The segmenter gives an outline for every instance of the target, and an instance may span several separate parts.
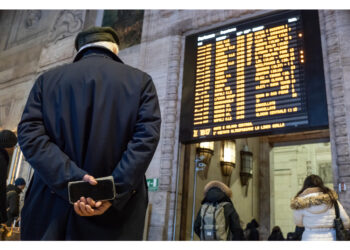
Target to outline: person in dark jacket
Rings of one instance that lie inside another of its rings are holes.
[[[276,227],[273,227],[272,231],[269,237],[268,236],[268,241],[280,241],[285,240],[285,239],[281,230],[279,226],[274,226]]]
[[[233,204],[230,198],[232,196],[232,192],[230,188],[222,182],[218,181],[212,181],[205,185],[204,192],[204,198],[200,204],[211,203],[217,203],[228,202],[224,207],[224,212],[226,224],[229,228],[229,235],[228,240],[244,240],[243,231],[240,224],[240,219],[238,214],[235,209]],[[199,209],[194,225],[194,230],[197,235],[201,238],[201,224],[202,218]]]
[[[148,197],[145,173],[155,152],[159,139],[161,119],[158,98],[152,78],[148,74],[124,64],[117,55],[119,40],[115,31],[109,27],[93,27],[77,34],[75,45],[78,51],[73,63],[57,67],[42,74],[36,81],[31,91],[20,122],[18,126],[18,140],[24,155],[35,171],[27,190],[21,216],[21,240],[142,240],[145,215],[148,203]],[[68,202],[68,182],[82,180],[86,181],[93,185],[97,184],[95,178],[111,175],[115,180],[117,197],[110,201],[96,201],[83,197],[73,205]]]
[[[15,219],[16,220],[19,215],[20,205],[20,195],[26,184],[25,180],[22,178],[17,178],[15,181],[15,185],[11,184],[7,186],[6,195],[7,193],[7,215],[8,219],[6,224],[9,228],[13,223]]]
[[[245,236],[245,239],[251,241],[255,241],[259,240],[259,231],[257,229],[259,226],[258,222],[254,219],[252,219],[252,221],[248,223],[246,228],[244,232]]]
[[[287,235],[287,240],[294,241],[301,241],[302,235],[305,229],[305,227],[300,227],[296,226],[294,232],[289,232]]]
[[[11,131],[9,130],[1,130],[0,133],[0,223],[4,223],[7,221],[6,204],[6,183],[8,172],[9,160],[9,156],[8,151],[12,148],[17,144],[17,138],[15,134]]]

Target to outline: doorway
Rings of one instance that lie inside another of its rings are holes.
[[[294,232],[295,226],[293,219],[293,212],[290,206],[290,201],[302,187],[305,177],[311,174],[319,175],[323,180],[326,186],[332,189],[334,188],[333,183],[332,163],[331,154],[331,147],[329,142],[323,142],[319,143],[299,144],[298,145],[276,146],[273,147],[270,154],[271,198],[271,227],[276,226],[280,227],[285,238],[288,232]]]

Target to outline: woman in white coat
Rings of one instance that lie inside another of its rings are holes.
[[[292,200],[291,203],[291,207],[294,211],[294,221],[297,227],[305,227],[302,237],[302,241],[315,240],[336,240],[336,233],[334,227],[334,220],[336,216],[335,213],[334,202],[337,202],[339,207],[340,216],[345,228],[350,228],[350,219],[343,207],[338,200],[338,194],[324,185],[322,179],[316,175],[310,175],[305,180],[302,188]]]

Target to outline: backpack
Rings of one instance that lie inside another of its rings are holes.
[[[200,240],[227,240],[229,235],[229,227],[226,221],[224,213],[224,206],[230,202],[222,202],[220,203],[204,203],[201,207],[200,214],[201,218],[200,235]]]

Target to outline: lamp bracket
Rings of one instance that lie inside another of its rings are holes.
[[[203,169],[206,167],[206,164],[202,162],[199,162],[198,164],[198,168]]]

